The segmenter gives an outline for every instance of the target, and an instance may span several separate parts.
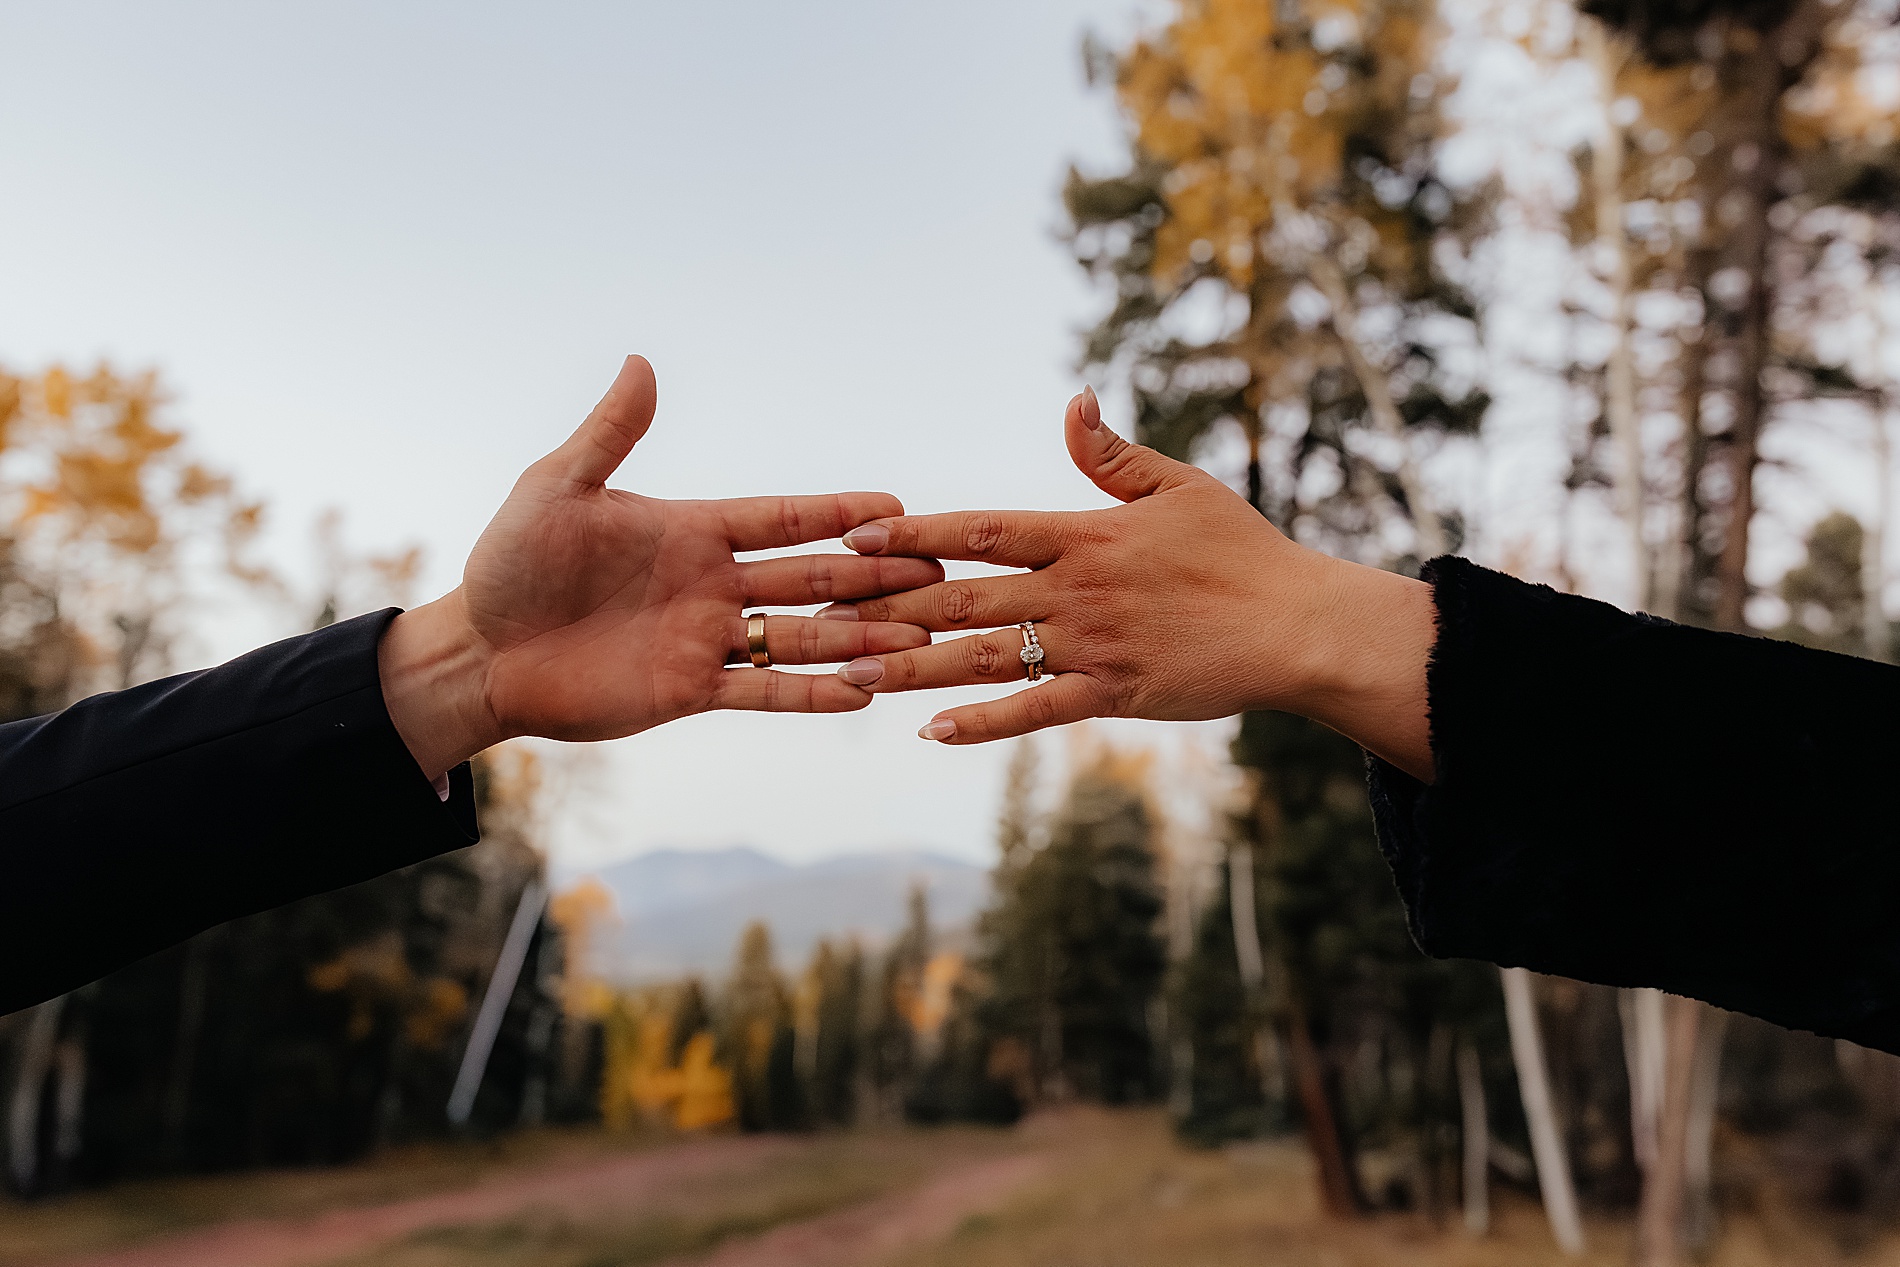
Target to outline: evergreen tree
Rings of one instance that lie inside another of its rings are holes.
[[[1000,880],[994,904],[982,919],[983,968],[992,988],[983,1010],[984,1024],[993,1036],[1012,1038],[1032,1053],[1038,1091],[1051,1099],[1073,1094],[1110,1103],[1146,1100],[1159,1090],[1153,1039],[1148,1030],[1149,1008],[1161,984],[1165,960],[1157,923],[1161,905],[1157,884],[1153,816],[1136,771],[1127,760],[1105,752],[1075,776],[1045,845]]]
[[[873,991],[868,995],[860,1057],[863,1068],[860,1120],[887,1124],[900,1120],[922,1064],[918,1033],[922,1012],[924,973],[929,960],[931,941],[926,894],[921,886],[913,886],[909,893],[907,925],[882,957]]]
[[[836,947],[828,940],[819,941],[806,977],[810,991],[809,1034],[801,1034],[800,1077],[813,1124],[848,1125],[854,1120],[856,1083],[860,1061],[861,1019],[864,1007],[864,956],[858,942],[853,938]]]
[[[752,921],[742,933],[722,1009],[721,1062],[732,1070],[740,1126],[747,1130],[782,1130],[802,1125],[803,1117],[795,1066],[790,993],[776,967],[769,929],[762,921]]]
[[[1789,570],[1779,584],[1779,595],[1789,607],[1789,619],[1775,632],[1775,636],[1847,654],[1865,654],[1864,626],[1866,610],[1862,569],[1864,530],[1856,517],[1837,510],[1818,521],[1807,535],[1807,559]]]

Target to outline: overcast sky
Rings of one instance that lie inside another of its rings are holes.
[[[922,512],[973,505],[1079,507],[1103,501],[1068,465],[1058,434],[1079,328],[1099,307],[1057,240],[1060,180],[1070,160],[1112,161],[1120,140],[1110,100],[1083,85],[1078,47],[1085,28],[1125,36],[1136,0],[985,0],[941,7],[827,0],[814,4],[91,4],[9,6],[0,87],[0,361],[17,370],[97,359],[162,370],[196,446],[272,503],[274,554],[298,568],[319,510],[339,506],[357,546],[425,545],[430,563],[421,599],[453,585],[463,555],[520,468],[560,440],[604,388],[625,352],[647,354],[660,379],[660,417],[618,482],[656,496],[717,496],[883,487]],[[789,857],[915,845],[986,857],[1005,751],[928,746],[913,731],[947,700],[900,696],[843,719],[701,717],[608,747],[588,771],[556,844],[570,865],[660,846],[749,842]],[[222,617],[201,654],[228,655],[267,631]]]

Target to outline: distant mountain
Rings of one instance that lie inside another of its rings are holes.
[[[903,926],[907,896],[913,881],[925,884],[933,926],[944,932],[965,930],[988,897],[988,875],[982,867],[922,851],[846,855],[809,864],[789,864],[744,846],[711,851],[658,850],[594,873],[614,895],[623,921],[604,966],[611,975],[628,980],[653,980],[694,973],[716,980],[728,973],[739,935],[748,922],[762,918],[770,926],[781,969],[801,968],[819,938],[855,935],[868,944],[883,944]]]

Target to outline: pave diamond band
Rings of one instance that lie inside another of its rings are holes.
[[[1045,654],[1037,635],[1034,622],[1022,622],[1017,626],[1022,633],[1024,644],[1019,653],[1019,657],[1026,667],[1026,680],[1033,683],[1039,681],[1044,673],[1043,667]]]

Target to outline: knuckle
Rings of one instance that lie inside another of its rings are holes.
[[[798,653],[802,663],[819,663],[824,659],[823,632],[821,625],[815,621],[805,621],[798,624],[796,638]]]
[[[1052,724],[1056,715],[1055,705],[1046,689],[1033,688],[1024,693],[1023,706],[1025,715],[1038,726],[1046,726]]]
[[[856,608],[859,622],[884,622],[892,620],[891,605],[887,600],[879,599],[854,600],[853,606]]]
[[[1001,548],[1007,534],[1000,516],[990,512],[978,512],[971,515],[965,525],[964,544],[969,554],[976,558],[987,557]]]
[[[801,520],[800,510],[795,499],[789,497],[780,499],[779,506],[780,529],[786,541],[797,541],[802,539],[800,534]]]
[[[982,679],[995,676],[1002,667],[1003,659],[1001,651],[990,638],[986,637],[969,638],[968,666],[972,675]]]
[[[965,623],[973,617],[977,603],[975,591],[970,585],[959,583],[948,583],[942,591],[941,609],[946,620],[955,624]]]
[[[1112,476],[1125,473],[1135,466],[1142,451],[1136,446],[1118,439],[1099,466],[1101,473]]]
[[[806,578],[812,598],[816,601],[831,601],[834,596],[835,578],[831,564],[824,556],[814,555],[809,558],[806,564]]]

